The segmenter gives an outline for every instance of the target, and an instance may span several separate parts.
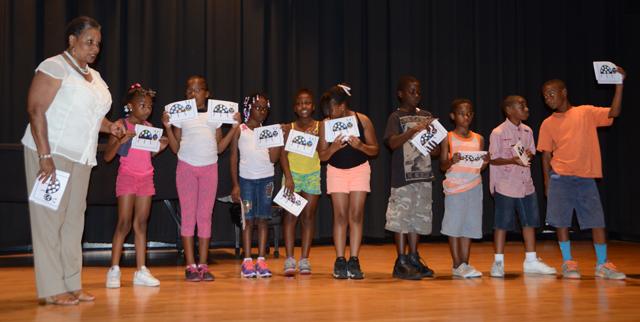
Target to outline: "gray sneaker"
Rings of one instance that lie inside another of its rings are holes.
[[[504,272],[504,265],[502,261],[494,261],[492,267],[491,266],[490,276],[493,277],[499,278],[503,278],[505,273]]]
[[[284,275],[287,276],[294,276],[296,271],[296,261],[293,257],[289,257],[285,259],[284,266]]]
[[[605,262],[607,263],[601,264],[596,266],[595,272],[595,276],[601,278],[607,279],[622,280],[626,278],[626,275],[618,270],[613,263],[609,262]]]
[[[568,260],[563,263],[562,268],[562,272],[563,278],[568,279],[580,279],[581,275],[578,269],[578,264],[577,262],[572,260]]]
[[[311,267],[310,262],[308,258],[302,258],[298,263],[298,269],[300,274],[303,275],[310,275],[311,273]]]

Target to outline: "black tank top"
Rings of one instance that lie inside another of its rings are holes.
[[[352,146],[348,144],[336,152],[331,156],[328,162],[331,166],[342,169],[349,169],[355,167],[364,163],[368,161],[368,156],[363,152],[352,147]],[[355,117],[356,115],[358,129],[361,134],[360,138],[364,144],[365,141],[365,133],[363,127],[359,118],[358,113],[354,112]]]

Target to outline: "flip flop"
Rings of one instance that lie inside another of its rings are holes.
[[[80,301],[76,298],[72,297],[66,297],[59,295],[55,295],[57,296],[52,296],[44,298],[44,304],[50,305],[48,304],[54,305],[67,306],[78,305]]]
[[[71,295],[75,297],[78,301],[83,302],[91,302],[95,301],[95,296],[85,292],[81,291],[70,292]]]

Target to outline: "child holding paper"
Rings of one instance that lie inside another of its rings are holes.
[[[494,241],[495,257],[490,273],[492,277],[504,277],[504,251],[505,239],[507,230],[515,230],[515,218],[517,212],[522,229],[525,247],[525,259],[523,265],[523,273],[536,274],[556,274],[555,268],[550,267],[537,257],[535,245],[535,228],[540,226],[540,222],[537,197],[531,176],[530,161],[535,153],[535,144],[532,129],[523,123],[529,116],[529,109],[526,101],[523,97],[516,95],[509,95],[502,101],[502,109],[507,119],[491,132],[489,150],[491,156],[490,167],[490,190],[495,200]],[[520,148],[524,150],[521,157],[516,150]]]
[[[453,277],[468,278],[481,277],[482,273],[469,264],[471,244],[471,238],[482,238],[482,180],[480,173],[489,163],[489,154],[484,155],[481,167],[473,167],[462,161],[461,152],[478,152],[484,149],[484,140],[482,136],[470,130],[470,125],[473,119],[474,113],[472,102],[467,99],[457,99],[452,102],[450,116],[455,124],[455,129],[449,132],[446,139],[441,143],[440,166],[441,170],[446,172],[446,178],[443,182],[445,197],[445,211],[442,226],[441,233],[448,236],[453,265],[452,272]]]
[[[414,76],[404,76],[399,79],[396,92],[400,105],[388,118],[384,139],[388,147],[392,150],[391,173],[391,189],[386,216],[386,222],[385,229],[394,232],[397,254],[392,276],[401,279],[419,280],[424,277],[432,277],[434,272],[422,262],[418,252],[419,234],[424,235],[430,234],[432,230],[432,182],[434,178],[431,165],[431,155],[439,155],[439,147],[431,151],[430,155],[424,155],[410,143],[411,138],[423,130],[427,129],[433,120],[431,113],[417,107],[421,99],[421,88],[420,83]],[[408,244],[408,254],[406,249]]]
[[[320,104],[327,118],[324,122],[328,122],[333,119],[351,116],[356,119],[358,131],[362,137],[337,135],[332,143],[327,142],[325,135],[325,126],[320,126],[320,140],[318,144],[319,157],[323,161],[328,161],[327,170],[327,193],[331,195],[334,219],[333,228],[333,237],[337,256],[334,266],[333,276],[337,279],[363,279],[364,275],[361,270],[358,257],[359,250],[362,238],[362,229],[366,197],[370,189],[370,179],[371,171],[368,159],[377,155],[379,148],[372,122],[366,115],[350,110],[349,99],[351,95],[351,88],[345,84],[340,84],[332,87],[322,95]],[[347,228],[349,228],[350,256],[348,263],[345,257],[346,239]]]
[[[187,78],[185,94],[187,99],[195,99],[198,112],[197,118],[169,123],[170,117],[166,111],[163,115],[163,124],[166,130],[171,150],[178,155],[178,163],[176,169],[176,184],[181,210],[181,233],[186,263],[185,276],[186,281],[194,282],[205,281],[214,281],[214,276],[209,272],[208,263],[209,242],[211,237],[212,213],[214,206],[218,182],[218,155],[226,149],[237,130],[240,119],[239,113],[235,113],[234,117],[238,123],[232,125],[231,129],[224,136],[220,124],[208,121],[207,100],[210,96],[206,79],[202,76],[196,75]],[[196,265],[194,254],[194,233],[197,224],[199,248],[199,264]]]
[[[545,193],[548,199],[547,206],[547,221],[551,226],[556,227],[558,240],[563,259],[562,272],[564,278],[581,278],[577,263],[571,256],[569,234],[574,208],[581,229],[592,228],[592,235],[597,261],[595,269],[596,277],[608,279],[625,279],[626,275],[618,270],[607,258],[607,247],[604,215],[597,186],[594,178],[602,178],[601,159],[597,128],[612,125],[614,118],[620,116],[623,84],[616,84],[610,109],[591,106],[572,106],[569,101],[565,82],[555,79],[543,83],[542,92],[545,102],[554,112],[541,125],[537,150],[543,153],[542,161],[544,175]],[[626,74],[622,68],[616,66],[623,80]]]
[[[133,284],[143,286],[159,286],[160,282],[151,273],[145,265],[147,224],[151,206],[152,196],[156,193],[153,180],[154,170],[150,156],[155,155],[166,148],[167,144],[166,136],[160,139],[160,151],[153,153],[148,151],[130,148],[132,138],[136,135],[135,124],[151,125],[147,120],[151,113],[155,91],[143,88],[137,83],[130,86],[125,96],[126,104],[124,108],[127,116],[119,121],[124,125],[128,132],[121,137],[110,135],[104,155],[104,160],[110,162],[115,158],[116,154],[120,155],[120,163],[116,180],[116,194],[118,206],[118,220],[116,229],[113,236],[111,267],[107,273],[106,288],[119,288],[121,275],[119,265],[124,240],[133,226],[135,237],[136,263],[137,269],[133,277]]]
[[[243,109],[244,123],[240,126],[240,130],[234,134],[231,144],[231,154],[230,161],[231,179],[233,187],[231,195],[234,202],[240,202],[245,212],[245,226],[242,233],[243,237],[243,245],[245,257],[241,267],[241,277],[248,278],[260,277],[267,278],[273,276],[265,260],[268,223],[272,215],[271,206],[274,187],[274,165],[279,159],[281,147],[261,148],[257,147],[254,132],[256,128],[261,127],[269,112],[270,106],[268,98],[263,94],[254,94],[246,97],[243,102]],[[252,230],[257,223],[258,229],[258,248],[259,252],[257,260],[254,262],[251,256]]]
[[[298,265],[299,273],[303,275],[311,274],[311,266],[309,260],[310,247],[313,238],[316,212],[319,197],[321,193],[320,169],[321,169],[319,156],[317,152],[311,157],[287,151],[282,149],[280,159],[283,172],[283,186],[287,191],[300,193],[308,202],[299,217],[294,215],[287,212],[284,217],[284,238],[287,257],[284,264],[284,276],[293,276],[296,271],[296,261],[294,257],[295,229],[299,218],[301,223],[301,256]],[[311,91],[307,89],[300,89],[296,95],[295,100],[294,111],[297,117],[295,121],[288,124],[282,124],[285,131],[285,142],[291,129],[317,136],[319,135],[320,122],[312,118],[315,108]]]

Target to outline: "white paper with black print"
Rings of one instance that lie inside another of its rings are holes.
[[[467,167],[474,168],[481,168],[484,162],[484,158],[488,151],[460,151],[460,160],[457,164]]]
[[[294,192],[285,192],[285,188],[283,186],[273,200],[277,204],[290,213],[296,216],[300,214],[306,205],[308,201],[298,194]]]
[[[345,138],[342,140],[347,140],[349,136],[360,137],[360,133],[358,127],[356,117],[352,115],[352,116],[326,120],[324,121],[325,131],[325,138],[327,142],[333,142],[338,135],[342,134]]]
[[[425,156],[429,155],[432,150],[436,148],[439,143],[447,137],[447,131],[437,119],[434,119],[428,128],[417,133],[410,141],[421,153]]]
[[[519,141],[513,146],[513,150],[516,155],[522,162],[525,166],[528,166],[530,161],[528,156],[526,152],[526,148],[522,145],[521,141]]]
[[[238,107],[238,103],[228,101],[208,99],[208,107],[207,111],[208,115],[208,121],[210,122],[232,124],[237,124],[236,120],[233,119],[233,115],[239,111]]]
[[[315,153],[319,137],[311,134],[291,129],[289,133],[285,147],[286,151],[299,154],[308,157],[313,157]]]
[[[56,170],[56,177],[55,181],[49,180],[45,183],[37,179],[34,183],[32,191],[29,197],[29,200],[35,203],[54,210],[58,209],[60,203],[67,185],[70,175],[69,173],[60,170]]]
[[[190,100],[185,100],[173,102],[165,105],[165,110],[169,115],[169,122],[172,124],[197,118],[198,115],[196,103],[195,99],[188,99]]]
[[[254,129],[254,133],[255,143],[258,148],[266,148],[282,146],[284,145],[284,140],[283,131],[279,123],[274,125],[259,127]]]
[[[622,84],[623,82],[622,74],[618,73],[616,65],[614,63],[607,61],[594,61],[593,63],[594,71],[596,79],[599,84]]]
[[[151,127],[139,124],[135,124],[135,129],[136,135],[132,139],[131,148],[153,152],[158,152],[160,148],[160,139],[163,133],[163,129],[159,128]]]

